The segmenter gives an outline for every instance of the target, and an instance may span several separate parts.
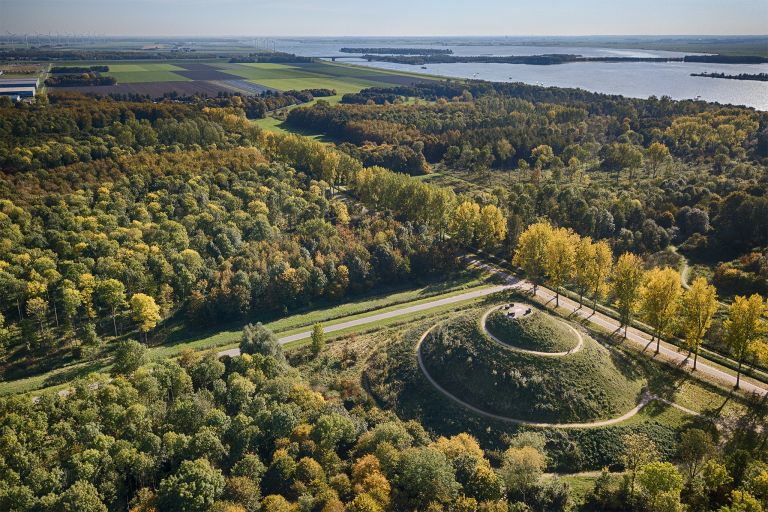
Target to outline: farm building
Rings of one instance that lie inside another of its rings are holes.
[[[5,96],[10,97],[14,101],[18,101],[22,99],[27,99],[34,98],[36,94],[36,89],[39,84],[38,78],[23,78],[19,79],[0,79],[0,96]]]
[[[39,86],[39,79],[35,77],[36,78],[12,78],[0,79],[0,89],[16,88],[25,87],[31,87],[35,88]]]

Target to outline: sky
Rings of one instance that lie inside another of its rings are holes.
[[[340,36],[539,35],[765,35],[768,31],[768,0],[388,0],[384,1],[356,0],[0,0],[0,33],[92,33],[108,35],[193,36]]]

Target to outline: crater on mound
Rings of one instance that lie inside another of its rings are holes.
[[[587,422],[615,418],[634,408],[640,399],[646,380],[641,369],[615,352],[606,348],[585,335],[583,348],[577,352],[561,357],[546,357],[510,350],[489,339],[482,330],[476,317],[464,315],[449,320],[437,326],[427,334],[419,348],[425,369],[438,385],[454,396],[486,412],[511,418],[536,422],[559,423]]]
[[[579,341],[578,336],[566,323],[532,306],[526,304],[514,303],[514,305],[507,305],[496,308],[488,313],[485,319],[485,326],[488,331],[501,342],[515,348],[526,350],[555,353],[562,352],[567,352],[577,347]]]

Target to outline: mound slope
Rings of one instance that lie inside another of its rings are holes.
[[[538,309],[526,306],[530,308],[531,313],[524,315],[509,316],[506,311],[495,309],[486,316],[486,327],[491,334],[504,343],[514,347],[526,350],[546,352],[566,352],[575,348],[579,340],[575,332],[564,322]]]
[[[440,324],[426,336],[420,347],[421,355],[426,370],[439,385],[456,397],[486,412],[527,421],[559,423],[587,422],[618,417],[636,407],[646,382],[640,370],[613,352],[586,336],[583,348],[577,352],[564,357],[550,358],[509,350],[488,339],[482,331],[477,318],[470,316],[461,316]]]

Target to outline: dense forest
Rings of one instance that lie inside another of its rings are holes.
[[[768,156],[768,117],[750,109],[689,101],[675,102],[667,98],[639,100],[579,91],[510,84],[474,83],[444,83],[385,89],[369,89],[344,96],[342,106],[322,104],[289,112],[288,125],[325,133],[337,140],[340,149],[370,165],[380,165],[414,175],[448,171],[463,183],[473,183],[469,190],[479,201],[494,204],[506,211],[508,227],[507,252],[513,248],[520,230],[541,216],[582,234],[610,241],[617,255],[627,250],[650,255],[674,245],[691,258],[717,268],[714,279],[724,293],[768,290],[768,212],[766,160]],[[401,102],[402,97],[418,97],[417,104]]]
[[[369,291],[452,272],[462,251],[477,248],[511,259],[546,217],[548,237],[562,246],[604,244],[607,254],[639,253],[650,262],[678,251],[713,264],[716,285],[740,292],[765,290],[768,275],[767,116],[749,109],[659,99],[637,100],[515,84],[447,83],[364,91],[334,106],[320,100],[314,107],[291,109],[285,125],[324,132],[337,141],[337,146],[294,135],[264,132],[248,119],[332,93],[323,89],[248,97],[192,98],[158,101],[57,94],[28,103],[0,101],[0,346],[4,380],[85,360],[109,345],[110,374],[96,375],[66,391],[0,398],[0,511],[102,512],[107,510],[204,512],[565,511],[572,506],[570,486],[557,476],[544,475],[576,455],[565,441],[522,428],[514,435],[499,436],[504,450],[484,450],[477,439],[460,431],[439,435],[380,407],[359,381],[334,380],[324,385],[296,367],[310,359],[324,373],[338,373],[348,362],[371,354],[344,354],[338,358],[323,352],[322,328],[313,330],[311,350],[299,349],[288,360],[274,334],[258,323],[244,328],[237,358],[189,351],[174,359],[147,360],[147,347],[165,342],[157,327],[171,321],[206,328],[355,298]],[[584,435],[585,442],[606,443],[623,475],[603,472],[585,499],[592,510],[758,512],[768,506],[768,468],[764,409],[756,402],[750,413],[722,427],[683,428],[655,441],[648,431]],[[473,185],[462,191],[431,179],[434,169]],[[616,266],[640,269],[642,260],[625,254]]]

